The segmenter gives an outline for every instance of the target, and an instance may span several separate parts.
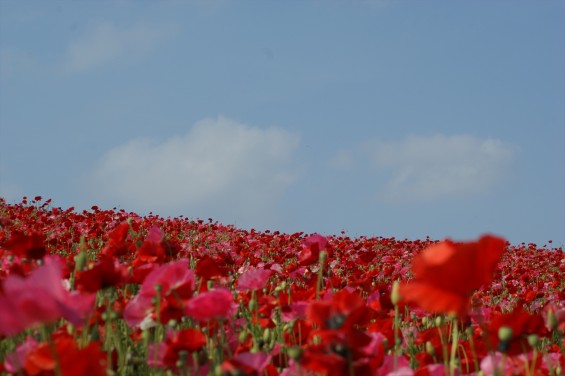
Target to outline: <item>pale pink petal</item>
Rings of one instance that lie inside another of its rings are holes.
[[[154,308],[151,297],[146,297],[138,294],[128,303],[124,310],[124,318],[128,326],[133,327],[139,326],[148,315],[150,315]]]
[[[16,350],[12,353],[7,355],[4,362],[4,366],[7,371],[15,374],[23,368],[25,364],[27,355],[29,352],[37,347],[38,343],[32,336],[28,336],[25,342],[18,346]]]
[[[159,243],[163,240],[164,236],[164,232],[158,227],[157,226],[153,226],[149,231],[145,239],[145,241],[149,241],[157,243]]]
[[[255,370],[258,374],[262,374],[263,370],[267,367],[271,360],[271,356],[265,353],[259,352],[255,353],[245,352],[244,353],[240,353],[234,356],[233,359],[238,362]]]
[[[238,284],[237,291],[248,290],[258,290],[263,288],[266,284],[268,280],[272,273],[270,270],[258,269],[250,269],[241,275],[238,280]]]
[[[225,289],[216,289],[214,290],[202,293],[193,298],[188,301],[185,311],[185,314],[196,320],[204,321],[214,319],[227,319],[232,317],[237,311],[237,304],[233,301],[233,296],[229,290]]]

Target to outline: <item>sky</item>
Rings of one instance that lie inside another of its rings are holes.
[[[51,198],[55,207],[122,209],[131,212],[217,221],[245,229],[407,239],[439,239],[470,240],[488,232],[504,237],[513,243],[565,245],[565,2],[558,0],[421,1],[417,0],[329,1],[20,1],[0,0],[0,196],[14,204],[24,196]]]

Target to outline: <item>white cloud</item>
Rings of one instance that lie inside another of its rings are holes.
[[[276,127],[264,129],[241,124],[223,117],[205,119],[196,123],[186,135],[174,137],[159,143],[148,140],[133,140],[106,153],[99,162],[95,170],[89,178],[91,189],[102,201],[118,203],[123,207],[138,208],[158,213],[163,212],[202,218],[212,217],[219,220],[236,221],[240,224],[250,224],[269,217],[278,201],[297,177],[296,169],[293,169],[293,152],[299,144],[298,136]]]
[[[72,72],[78,72],[87,70],[119,59],[128,58],[135,58],[146,54],[156,47],[164,40],[174,34],[174,28],[168,27],[155,27],[147,25],[138,25],[125,29],[120,29],[109,23],[103,23],[94,28],[91,32],[72,42],[69,46],[66,54],[67,64],[67,69]]]
[[[401,141],[376,144],[373,155],[377,168],[392,170],[392,176],[383,195],[384,199],[390,201],[422,201],[433,200],[446,197],[462,197],[490,191],[505,179],[506,173],[516,151],[514,146],[495,139],[482,139],[468,135],[457,135],[453,136],[438,135],[429,137],[417,136],[411,136]]]

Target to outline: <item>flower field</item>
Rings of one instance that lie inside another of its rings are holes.
[[[79,211],[52,207],[50,201],[38,197],[13,205],[0,198],[0,373],[19,375],[300,375],[561,375],[565,373],[565,254],[561,248],[531,244],[511,245],[502,238],[488,234],[472,241],[402,240],[393,238],[348,236],[244,230],[207,220],[142,216],[116,209]]]

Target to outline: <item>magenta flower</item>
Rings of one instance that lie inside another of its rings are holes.
[[[195,297],[189,300],[185,310],[186,315],[196,320],[203,321],[215,319],[227,319],[232,317],[237,311],[238,306],[234,301],[233,296],[229,290],[225,289],[215,289],[210,291],[202,293]]]
[[[15,374],[23,370],[26,360],[28,353],[33,350],[38,346],[38,342],[32,337],[28,336],[25,342],[19,345],[13,353],[7,355],[4,362],[4,366],[7,371],[13,374]]]
[[[286,305],[282,307],[282,316],[281,318],[283,322],[290,322],[294,320],[306,319],[307,315],[307,310],[309,303],[302,301],[298,301],[290,304],[291,305]]]
[[[0,335],[14,335],[25,329],[37,324],[53,322],[63,318],[75,325],[80,325],[86,317],[94,308],[95,294],[80,294],[76,292],[72,293],[65,289],[64,282],[62,278],[62,269],[57,257],[47,256],[44,260],[44,264],[36,268],[26,277],[11,275],[6,278],[3,283],[2,293],[0,293]]]
[[[248,290],[258,290],[263,288],[266,284],[268,280],[272,273],[270,270],[252,268],[248,270],[241,275],[238,280],[238,284],[237,291]]]
[[[223,372],[229,373],[239,371],[243,371],[244,374],[254,374],[261,375],[270,362],[272,357],[265,353],[259,352],[255,353],[247,352],[237,354],[231,359],[224,361],[221,368]]]
[[[140,326],[144,320],[150,320],[155,311],[155,307],[153,300],[158,294],[157,289],[160,289],[160,300],[164,302],[165,300],[170,299],[174,300],[174,303],[178,303],[179,298],[183,303],[191,297],[195,286],[195,276],[194,271],[188,268],[189,264],[188,260],[184,259],[171,263],[162,265],[151,271],[146,277],[138,294],[129,302],[124,311],[124,318],[127,324],[131,327]]]

